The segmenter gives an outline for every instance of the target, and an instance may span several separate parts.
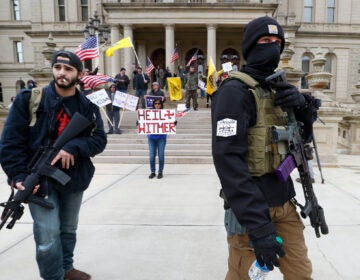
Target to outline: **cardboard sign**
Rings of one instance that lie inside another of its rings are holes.
[[[134,96],[123,92],[117,91],[116,91],[114,96],[113,105],[131,111],[136,111],[136,109],[138,102],[139,97]]]
[[[101,90],[93,92],[93,93],[86,95],[86,96],[91,102],[95,104],[99,107],[102,107],[106,105],[111,103],[111,100],[108,95],[105,89],[101,89]]]
[[[160,110],[152,109],[140,109],[137,111],[138,119],[138,134],[176,134],[176,124],[175,126],[176,114],[175,109],[164,109]]]
[[[227,62],[227,63],[222,64],[222,68],[224,72],[228,72],[232,71],[232,64],[231,62]]]
[[[199,79],[198,82],[198,86],[200,89],[205,91],[206,90],[205,86],[205,82],[203,82],[203,81]]]

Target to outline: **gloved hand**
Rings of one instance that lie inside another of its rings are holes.
[[[272,234],[267,236],[256,240],[252,240],[253,246],[255,251],[255,255],[258,262],[260,266],[266,265],[269,270],[273,270],[274,266],[274,265],[278,267],[279,266],[279,262],[278,257],[283,257],[285,254],[281,244],[276,240],[276,234],[274,233]]]
[[[285,81],[277,82],[271,81],[269,82],[270,86],[276,91],[274,105],[279,106],[283,108],[296,107],[300,107],[304,106],[306,101],[304,97],[298,90],[296,87],[290,84]]]

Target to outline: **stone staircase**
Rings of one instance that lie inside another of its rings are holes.
[[[197,112],[192,110],[177,122],[177,135],[168,135],[165,151],[165,160],[166,164],[212,164],[211,145],[211,114],[210,109],[204,108],[206,106],[202,106]],[[108,136],[108,143],[104,152],[94,158],[94,163],[118,163],[127,164],[134,163],[138,164],[140,163],[144,164],[149,163],[149,157],[148,144],[146,135],[138,135],[136,124],[136,112],[125,111],[121,124],[122,135],[112,134]],[[107,125],[105,127],[107,131]]]

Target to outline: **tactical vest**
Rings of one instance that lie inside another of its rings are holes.
[[[283,142],[273,143],[271,139],[272,129],[273,126],[283,126],[287,125],[287,114],[281,110],[280,106],[274,106],[273,93],[269,90],[260,87],[259,83],[250,76],[242,72],[232,71],[229,74],[229,78],[234,78],[241,81],[247,85],[255,98],[257,110],[257,117],[256,124],[248,130],[248,149],[247,162],[250,174],[253,176],[261,176],[267,173],[274,172],[282,160],[286,157],[287,151],[287,144]]]

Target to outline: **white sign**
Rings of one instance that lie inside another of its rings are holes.
[[[198,82],[198,87],[203,90],[205,91],[206,90],[205,86],[205,82],[203,82],[203,81],[199,79]]]
[[[100,90],[87,95],[86,96],[91,102],[95,104],[99,107],[102,107],[106,105],[111,103],[111,100],[108,95],[105,89],[102,89]]]
[[[116,91],[114,96],[113,105],[131,111],[136,111],[137,103],[138,105],[138,97],[125,93],[124,92]]]
[[[186,109],[186,104],[180,103],[181,104],[177,104],[177,109],[178,111],[182,111]]]
[[[228,72],[232,71],[233,67],[232,69],[232,64],[231,62],[227,62],[227,63],[222,64],[222,68],[224,72]]]
[[[163,109],[159,110],[153,109],[140,109],[137,111],[138,119],[138,134],[176,134],[176,126],[175,122],[176,118],[176,114],[175,109]]]

